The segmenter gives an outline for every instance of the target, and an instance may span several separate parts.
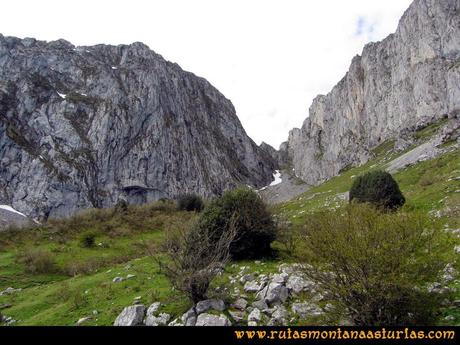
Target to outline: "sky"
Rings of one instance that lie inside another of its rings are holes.
[[[76,45],[111,44],[126,44],[141,41],[168,60],[177,63],[184,69],[205,78],[231,100],[248,135],[259,145],[263,140],[276,148],[287,139],[289,130],[302,125],[312,101],[319,94],[326,94],[346,73],[353,57],[361,52],[366,43],[380,40],[396,30],[399,19],[410,4],[411,0],[165,0],[81,0],[77,1],[37,0],[3,1],[0,31],[3,35],[35,38],[48,41],[63,38]]]

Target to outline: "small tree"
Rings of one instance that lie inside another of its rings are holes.
[[[230,225],[235,227],[236,235],[230,246],[230,254],[233,259],[256,259],[271,255],[272,251],[270,245],[274,240],[276,236],[276,229],[271,215],[266,206],[258,194],[250,189],[243,188],[224,192],[222,196],[211,201],[203,211],[197,223],[198,230],[210,236],[215,242],[230,230]]]
[[[405,203],[405,199],[399,188],[397,183],[390,174],[384,171],[375,170],[377,171],[372,171],[356,178],[351,187],[349,198],[350,202],[354,200],[361,202],[368,202],[380,207],[387,209],[395,209],[400,207]]]
[[[177,202],[177,206],[178,210],[189,211],[201,212],[204,207],[204,204],[202,199],[199,195],[195,194],[187,194],[179,197]]]
[[[214,241],[214,235],[195,226],[188,230],[179,230],[174,233],[169,233],[169,237],[164,243],[163,248],[169,259],[168,262],[159,261],[160,267],[176,289],[183,292],[195,303],[207,298],[207,292],[210,284],[215,277],[223,268],[229,259],[230,244],[234,240],[236,233],[234,225],[234,217],[230,221],[229,231],[223,233],[221,237]]]
[[[442,281],[442,272],[451,258],[453,250],[448,233],[433,225],[425,215],[414,213],[383,213],[368,204],[350,204],[344,209],[318,213],[311,216],[303,232],[302,253],[306,263],[305,273],[311,279],[316,282],[321,293],[337,303],[341,312],[346,315],[357,325],[398,325],[411,324],[416,325],[433,324],[438,316],[442,302],[447,296],[429,289],[429,284]]]

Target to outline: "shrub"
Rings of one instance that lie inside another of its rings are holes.
[[[188,211],[192,211],[201,212],[204,207],[204,204],[202,199],[199,195],[195,194],[187,194],[179,197],[177,202],[177,206],[178,210]]]
[[[56,273],[57,269],[54,261],[50,252],[42,249],[36,248],[29,248],[19,255],[18,261],[25,265],[25,271],[32,274],[45,274]]]
[[[375,170],[358,177],[353,183],[351,188],[349,197],[350,201],[367,202],[386,209],[396,209],[400,207],[405,203],[405,199],[401,192],[397,183],[390,174],[384,171]]]
[[[250,189],[243,188],[230,191],[226,191],[222,196],[211,201],[203,211],[198,221],[197,231],[202,231],[210,236],[216,241],[230,229],[230,225],[234,226],[236,230],[236,236],[230,246],[230,254],[232,258],[237,260],[244,259],[256,259],[268,256],[272,254],[270,245],[274,240],[276,236],[276,229],[271,215],[264,203],[257,193]]]
[[[207,298],[207,292],[211,282],[220,271],[222,270],[229,258],[229,250],[231,242],[235,238],[236,232],[232,222],[228,231],[223,234],[216,242],[212,233],[194,226],[185,231],[167,232],[168,237],[163,247],[169,259],[166,263],[159,261],[160,267],[176,289],[183,292],[195,303]]]
[[[95,245],[95,240],[96,236],[95,232],[91,231],[87,231],[83,233],[82,233],[80,237],[80,243],[82,247],[87,248],[93,248]]]
[[[453,246],[448,233],[430,222],[426,216],[418,213],[383,213],[370,205],[349,204],[345,209],[333,210],[314,214],[310,218],[303,232],[302,251],[305,262],[305,274],[318,284],[319,291],[337,304],[339,311],[347,316],[357,325],[401,325],[408,324],[417,325],[432,324],[436,321],[442,302],[447,296],[429,289],[429,284],[442,281],[443,270],[449,261]]]
[[[114,208],[114,212],[117,214],[126,214],[128,210],[128,207],[129,205],[127,201],[123,199],[119,199],[116,204]]]

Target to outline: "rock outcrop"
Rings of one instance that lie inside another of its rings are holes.
[[[400,21],[396,32],[380,42],[367,44],[361,55],[354,58],[347,74],[333,89],[329,94],[317,96],[310,108],[309,115],[300,129],[293,129],[289,135],[287,151],[297,175],[308,184],[316,185],[336,175],[348,167],[366,162],[372,155],[371,150],[389,139],[396,138],[401,131],[409,129],[416,129],[419,123],[429,123],[447,117],[459,122],[460,100],[460,0],[415,0],[405,13]],[[280,151],[287,152],[284,143]]]
[[[45,42],[30,38],[22,39],[0,36],[0,203],[9,205],[31,217],[68,216],[78,209],[113,206],[120,198],[132,203],[142,203],[164,198],[172,198],[182,193],[194,192],[206,197],[218,194],[224,190],[241,184],[261,187],[270,183],[276,163],[248,137],[235,113],[232,103],[204,79],[182,70],[177,64],[170,63],[141,43],[116,46],[100,45],[89,47],[77,47],[64,40]]]

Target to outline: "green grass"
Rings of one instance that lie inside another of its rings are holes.
[[[147,305],[157,301],[162,301],[161,311],[171,314],[173,318],[178,317],[192,305],[182,293],[174,290],[154,259],[149,255],[159,256],[159,247],[167,232],[178,227],[187,227],[196,217],[196,213],[176,211],[173,203],[159,203],[128,208],[127,214],[116,214],[111,210],[91,210],[66,220],[51,220],[47,223],[30,231],[14,230],[0,233],[0,291],[10,286],[24,289],[17,293],[0,297],[0,306],[7,304],[13,305],[0,311],[18,321],[17,325],[74,325],[79,318],[92,316],[86,325],[111,325],[123,308],[131,304],[135,297],[141,296],[141,302]],[[460,228],[460,149],[455,149],[436,158],[410,166],[398,172],[394,176],[407,200],[405,210],[421,210],[438,217],[441,225],[451,228]],[[273,207],[275,213],[290,220],[294,225],[301,226],[311,213],[325,208],[338,207],[347,201],[344,193],[348,191],[354,178],[369,170],[384,168],[389,161],[402,154],[392,152],[393,143],[386,142],[374,150],[375,158],[364,165],[351,168],[321,185],[313,188],[293,200]],[[286,262],[297,262],[283,248],[279,242],[272,245],[278,252],[277,258],[260,262],[246,261],[228,264],[225,272],[214,281],[209,295],[229,299],[229,295],[219,295],[214,288],[227,287],[233,290],[229,277],[236,274],[242,266],[247,266],[247,272],[266,274],[277,272],[280,264]],[[51,253],[57,268],[56,272],[36,274],[29,273],[20,259],[22,254],[31,248],[37,248]],[[96,247],[84,248],[79,238],[86,231],[94,232]],[[451,324],[460,324],[460,311],[451,307],[444,312],[455,317]],[[134,273],[134,278],[118,283],[111,282],[115,276],[125,276]],[[295,320],[294,324],[305,324],[319,322],[314,320]],[[247,296],[250,303],[255,296]],[[97,310],[97,315],[93,315],[93,310]],[[243,292],[241,283],[238,288]]]

